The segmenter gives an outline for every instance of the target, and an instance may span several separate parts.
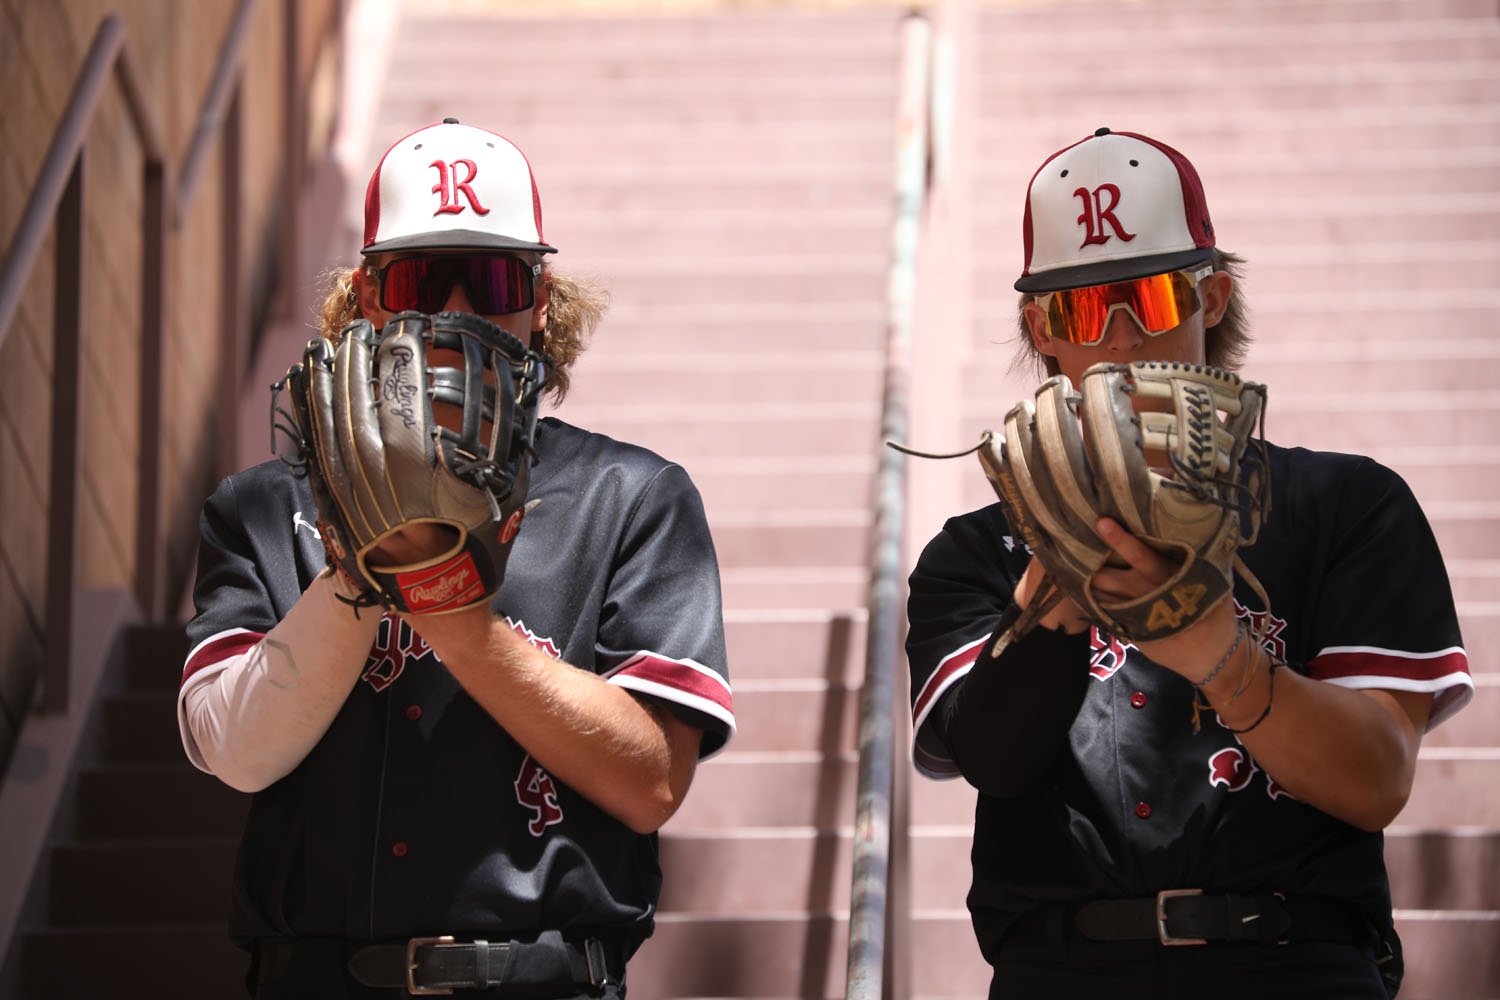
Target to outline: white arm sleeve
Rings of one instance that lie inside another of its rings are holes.
[[[320,740],[361,676],[382,616],[367,611],[356,618],[349,607],[337,600],[333,575],[326,570],[316,578],[284,618],[252,648],[197,671],[180,689],[177,705],[180,733],[190,762],[240,791],[253,792],[267,787],[294,769]]]

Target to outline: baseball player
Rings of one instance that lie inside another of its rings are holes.
[[[1133,644],[1097,626],[1066,596],[1029,632],[992,657],[991,650],[1036,594],[1042,571],[996,505],[952,518],[927,546],[910,578],[908,651],[918,769],[934,779],[961,775],[978,789],[969,909],[982,953],[994,969],[990,997],[1386,997],[1399,982],[1401,965],[1380,835],[1408,799],[1421,735],[1466,704],[1473,691],[1446,572],[1428,523],[1402,479],[1368,458],[1267,445],[1272,497],[1257,541],[1239,553],[1270,599],[1263,603],[1244,582],[1196,623],[1167,638]],[[1234,256],[1218,249],[1199,177],[1185,156],[1152,138],[1103,129],[1047,158],[1028,185],[1019,320],[1025,350],[1076,385],[1095,362],[1151,360],[1235,368],[1247,344]],[[1107,517],[1093,525],[1120,562],[1092,575],[1092,593],[1103,601],[1128,602],[1167,581],[1176,565]]]
[[[648,451],[547,417],[537,423],[528,508],[493,602],[449,615],[398,615],[359,605],[353,581],[329,569],[307,480],[275,459],[227,478],[205,504],[190,646],[178,702],[182,741],[193,764],[253,796],[234,874],[231,937],[251,954],[247,983],[254,997],[393,997],[424,993],[537,998],[622,997],[626,961],[651,931],[660,882],[655,831],[684,801],[697,761],[721,750],[734,733],[716,558],[698,492],[682,468]],[[403,310],[477,313],[557,362],[549,388],[558,397],[603,303],[597,293],[549,272],[538,191],[523,153],[502,136],[449,119],[400,139],[381,158],[367,188],[362,264],[340,275],[325,306],[323,336],[333,339],[346,321],[362,317],[378,329]],[[385,541],[386,556],[420,559],[445,543],[431,525],[416,525]]]

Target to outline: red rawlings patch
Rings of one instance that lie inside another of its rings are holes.
[[[397,585],[412,613],[418,614],[439,611],[469,603],[483,592],[481,579],[470,553],[462,552],[449,560],[436,566],[394,575]]]

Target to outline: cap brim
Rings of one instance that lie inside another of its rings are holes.
[[[1028,293],[1040,293],[1070,289],[1130,280],[1182,269],[1212,260],[1213,247],[1178,252],[1096,263],[1073,267],[1056,269],[1024,275],[1014,283],[1015,290]]]
[[[473,230],[446,230],[394,238],[365,247],[360,252],[365,255],[412,250],[511,250],[544,253],[556,253],[556,248],[544,243],[528,242]]]

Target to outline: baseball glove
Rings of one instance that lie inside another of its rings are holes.
[[[1080,393],[1064,375],[1053,377],[1007,414],[1003,445],[990,434],[977,453],[1015,531],[1022,537],[1045,572],[1043,585],[996,649],[1026,633],[1065,593],[1093,622],[1117,636],[1134,641],[1160,639],[1189,628],[1231,593],[1236,570],[1264,599],[1263,589],[1240,560],[1238,548],[1253,544],[1269,504],[1269,474],[1262,435],[1250,436],[1263,421],[1266,387],[1218,369],[1196,364],[1139,361],[1128,364],[1101,363],[1086,370]],[[1172,577],[1150,593],[1125,603],[1099,600],[1089,585],[1094,572],[1119,560],[1093,528],[1101,516],[1113,518],[1133,534],[1180,565]]]
[[[277,428],[294,440],[297,454],[285,459],[310,480],[318,510],[318,527],[330,565],[343,572],[361,591],[355,608],[378,605],[403,614],[443,614],[485,603],[500,587],[514,537],[524,516],[539,398],[552,363],[489,321],[469,313],[401,313],[392,317],[379,333],[363,318],[345,326],[335,347],[320,337],[308,343],[302,358],[273,389],[273,450]],[[427,523],[452,529],[453,545],[430,559],[401,565],[380,563],[372,550],[403,527]],[[435,403],[456,415],[445,426],[434,417]],[[291,401],[291,413],[276,406],[283,388]]]

